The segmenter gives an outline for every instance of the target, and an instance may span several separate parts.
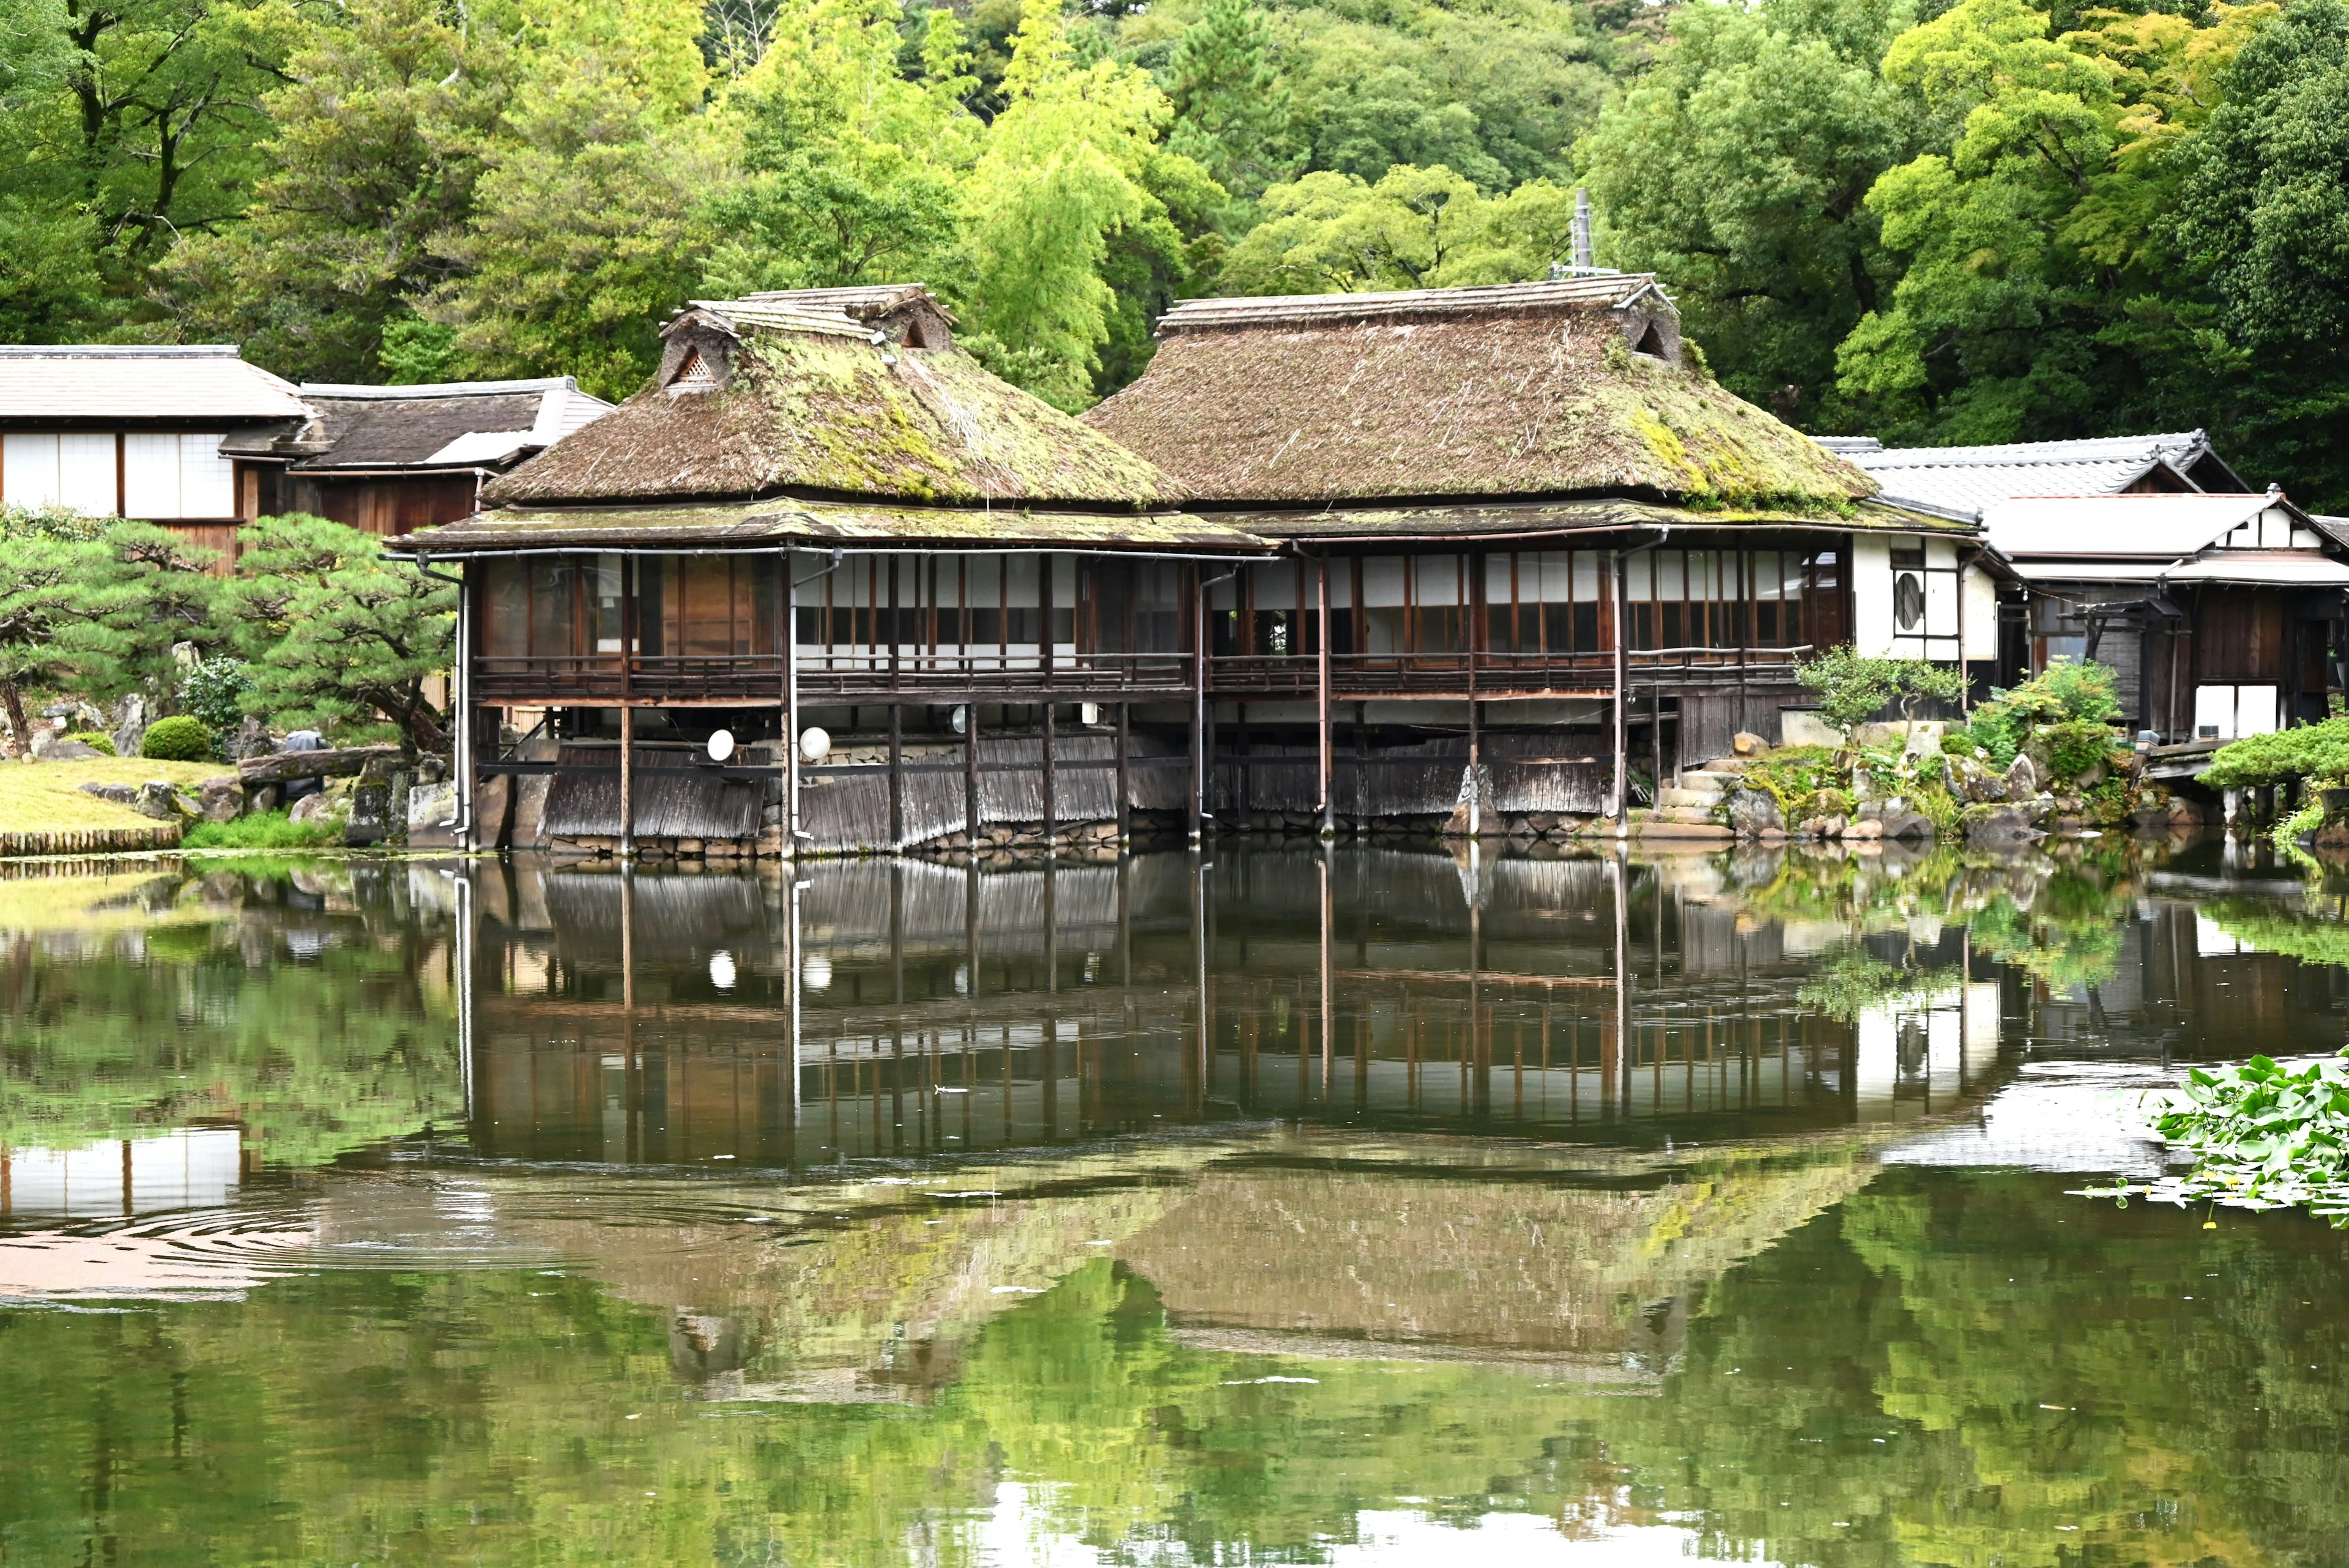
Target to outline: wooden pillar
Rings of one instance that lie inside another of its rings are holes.
[[[1319,788],[1320,813],[1319,836],[1326,840],[1334,839],[1333,752],[1331,677],[1330,562],[1325,556],[1318,565],[1319,655],[1317,670]],[[1325,1013],[1325,1090],[1327,1061],[1327,1024]]]
[[[1247,723],[1247,705],[1244,701],[1236,703],[1236,746],[1235,818],[1240,831],[1245,832],[1248,826],[1247,817],[1252,805],[1252,796],[1249,758],[1250,751]]]
[[[1612,721],[1612,770],[1609,812],[1620,832],[1624,825],[1628,798],[1628,730],[1626,708],[1629,698],[1626,641],[1627,563],[1625,553],[1618,550],[1611,564]]]
[[[1116,738],[1116,763],[1113,786],[1115,792],[1114,815],[1116,838],[1121,847],[1130,841],[1130,751],[1131,747],[1130,702],[1120,702],[1117,706]]]
[[[1042,766],[1041,789],[1044,840],[1048,847],[1052,844],[1057,827],[1055,706],[1052,701],[1055,656],[1055,562],[1050,552],[1039,552],[1040,655],[1044,696],[1041,735]]]
[[[1057,826],[1056,774],[1056,705],[1048,700],[1042,709],[1041,749],[1042,755],[1041,793],[1044,839],[1049,847],[1054,841]]]
[[[1191,776],[1188,806],[1188,837],[1193,846],[1201,843],[1209,765],[1207,725],[1208,641],[1207,587],[1203,574],[1194,567],[1192,575],[1195,601],[1194,699],[1188,738],[1191,764]]]
[[[1475,697],[1472,685],[1468,704],[1468,757],[1466,784],[1468,798],[1467,832],[1472,839],[1481,835],[1481,733],[1479,721],[1479,705]]]
[[[979,708],[977,701],[965,703],[964,784],[966,815],[966,832],[968,847],[974,850],[978,847],[981,824],[981,809],[979,771]]]
[[[801,805],[798,626],[798,584],[793,553],[786,550],[781,556],[784,583],[785,615],[782,764],[785,787],[784,854],[796,859],[800,852]]]
[[[903,849],[905,840],[904,754],[901,704],[892,701],[888,709],[888,769],[890,846],[893,852]]]
[[[619,853],[624,857],[632,857],[635,852],[633,795],[633,758],[635,710],[633,706],[623,706],[620,711],[619,780]]]
[[[895,554],[890,556],[887,600],[888,624],[888,671],[892,700],[888,709],[889,826],[890,846],[893,853],[905,847],[905,834],[902,705],[895,700],[901,685],[902,613],[900,589],[902,557]]]
[[[1333,909],[1329,860],[1326,854],[1317,857],[1319,886],[1319,995],[1321,1067],[1321,1089],[1324,1101],[1328,1098],[1333,1061],[1334,999],[1332,948]]]

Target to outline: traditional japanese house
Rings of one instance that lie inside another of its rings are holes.
[[[461,522],[402,535],[390,547],[462,575],[459,826],[471,838],[634,848],[852,850],[1123,823],[1131,806],[1180,813],[1189,788],[1199,681],[1192,638],[1197,577],[1272,548],[1236,525],[1182,514],[1178,490],[1149,462],[988,373],[952,342],[953,318],[917,286],[698,302],[668,322],[660,369],[647,389],[485,488],[481,511]]]
[[[285,459],[247,455],[298,431],[310,415],[293,385],[240,358],[235,346],[66,346],[0,347],[0,500],[12,506],[60,507],[89,516],[134,518],[168,526],[202,548],[231,551],[238,524],[274,510],[274,478]]]
[[[1854,641],[1863,651],[1983,663],[1996,655],[1994,606],[1973,523],[1882,505],[1870,477],[1712,380],[1652,276],[1605,274],[1509,286],[1186,302],[1165,316],[1148,372],[1085,418],[1174,476],[1194,513],[1288,545],[1284,556],[1206,580],[1215,811],[1369,818],[1452,813],[1474,832],[1488,808],[1508,815],[1619,810],[1634,770],[1660,776],[1726,751],[1739,729],[1779,738],[1782,711],[1805,705],[1792,667],[1806,652]]]
[[[2030,496],[1991,502],[1982,514],[1990,541],[2009,561],[2028,594],[2023,623],[2029,669],[2043,670],[2053,656],[2091,659],[2111,666],[2126,721],[2170,742],[2228,740],[2325,718],[2330,696],[2349,687],[2342,659],[2349,642],[2349,528],[2337,519],[2313,517],[2272,489],[2265,493],[2142,492],[2079,496]]]
[[[612,405],[580,389],[573,377],[392,386],[305,383],[298,389],[313,418],[276,450],[287,459],[270,510],[314,514],[385,536],[464,519],[476,511],[482,485],[608,411]]]

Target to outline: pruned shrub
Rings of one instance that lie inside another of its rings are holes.
[[[214,753],[213,731],[201,720],[190,715],[174,715],[158,721],[147,728],[140,747],[140,756],[153,760],[194,762],[211,759]]]

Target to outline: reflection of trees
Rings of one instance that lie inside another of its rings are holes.
[[[271,1161],[316,1165],[358,1145],[462,1117],[462,1094],[443,924],[408,908],[404,888],[336,877],[254,877],[218,874],[145,884],[140,921],[124,926],[106,908],[72,911],[69,921],[0,938],[0,1144],[66,1147],[210,1118],[239,1120]]]
[[[1830,1194],[1799,1171],[1776,1196],[1759,1168],[1672,1180],[1642,1244],[1616,1248],[1630,1295],[1687,1282],[1694,1310],[1655,1397],[1607,1397],[1506,1357],[1241,1354],[1167,1322],[1185,1282],[1053,1241],[1022,1248],[974,1207],[960,1220],[1003,1253],[1065,1260],[978,1322],[927,1404],[713,1402],[676,1376],[670,1324],[571,1274],[341,1272],[266,1285],[243,1303],[168,1304],[134,1318],[45,1314],[0,1318],[12,1388],[6,1539],[34,1561],[78,1560],[87,1542],[118,1560],[848,1563],[975,1562],[974,1515],[1004,1480],[1025,1481],[1037,1523],[1129,1556],[1315,1561],[1363,1509],[1411,1505],[1450,1519],[1518,1508],[1577,1524],[1671,1519],[1720,1557],[1840,1565],[2326,1564],[2349,1472],[2349,1421],[2333,1382],[2349,1334],[2334,1308],[2344,1266],[2339,1238],[2308,1222],[2262,1220],[2204,1233],[2196,1214],[2083,1206],[2050,1179],[1898,1170],[1754,1252]],[[1179,1209],[1141,1232],[1150,1253],[1216,1246],[1233,1273],[1267,1262],[1237,1199],[1316,1225],[1349,1220],[1377,1190],[1346,1172],[1270,1171],[1256,1194],[1199,1188],[1194,1240],[1178,1242]],[[771,1250],[779,1261],[838,1243],[852,1271],[912,1231],[885,1223],[864,1242],[810,1234]],[[1103,1219],[1104,1194],[1070,1194],[1039,1235],[1068,1239]],[[938,1293],[909,1276],[974,1266],[950,1241],[900,1271],[899,1304]],[[1678,1274],[1669,1254],[1686,1243],[1691,1262],[1744,1258],[1717,1281]],[[1445,1204],[1433,1183],[1404,1195],[1434,1216]]]

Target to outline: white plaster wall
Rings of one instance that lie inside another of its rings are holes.
[[[1914,546],[1914,538],[1882,535],[1855,535],[1851,552],[1854,614],[1853,631],[1856,649],[1861,656],[1878,657],[1891,654],[1894,637],[1890,551],[1896,543],[1904,548]]]
[[[1997,601],[1994,580],[1979,567],[1968,567],[1962,576],[1964,618],[1963,658],[1969,661],[1991,661],[1998,658]]]

